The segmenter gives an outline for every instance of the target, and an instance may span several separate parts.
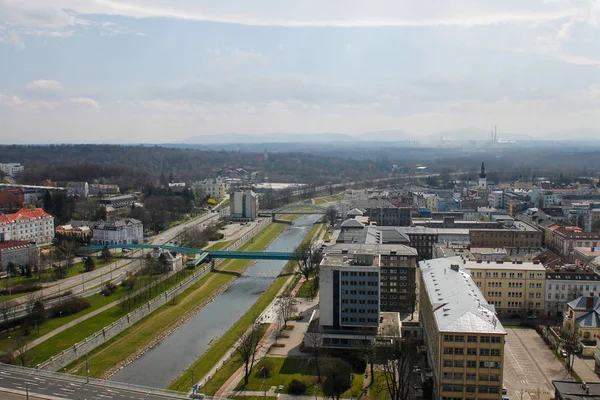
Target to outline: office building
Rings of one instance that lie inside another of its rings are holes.
[[[496,312],[501,315],[515,314],[522,315],[533,315],[540,316],[545,314],[545,284],[546,270],[544,266],[537,261],[532,262],[516,261],[507,262],[500,260],[493,262],[485,262],[481,260],[471,261],[463,260],[463,267],[469,271],[473,280],[489,304],[495,306]]]
[[[459,257],[428,260],[419,263],[420,311],[420,319],[427,348],[428,361],[433,373],[434,389],[434,399],[441,400],[474,399],[484,400],[491,399],[500,400],[502,396],[504,345],[506,332],[496,316],[494,306],[488,303],[463,265],[463,260]]]
[[[249,190],[239,190],[233,191],[230,195],[230,219],[233,221],[254,221],[258,215],[259,203],[257,194],[248,189]]]
[[[515,247],[538,248],[542,246],[542,232],[530,225],[521,221],[516,220],[507,224],[503,229],[474,229],[470,230],[470,241],[472,247]]]
[[[344,257],[353,258],[357,255],[371,255],[377,258],[380,271],[380,308],[382,312],[394,312],[411,313],[415,310],[416,296],[416,272],[417,252],[414,248],[398,244],[373,245],[369,244],[337,244],[324,248],[324,256],[331,257],[342,256],[342,262]]]

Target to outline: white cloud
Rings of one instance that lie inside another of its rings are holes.
[[[69,99],[71,102],[82,107],[83,108],[93,110],[99,110],[99,106],[96,101],[90,98],[84,97],[77,97]]]
[[[62,90],[62,86],[60,82],[55,80],[47,80],[41,79],[43,80],[39,80],[33,81],[28,83],[26,87],[29,90],[35,90],[54,91],[58,91]]]
[[[352,49],[352,44],[346,44],[345,46],[345,50],[347,51],[351,51]]]

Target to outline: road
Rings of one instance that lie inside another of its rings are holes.
[[[38,398],[46,399],[95,400],[130,400],[143,399],[147,400],[184,399],[188,397],[183,393],[169,392],[158,389],[131,385],[121,385],[114,382],[92,379],[87,384],[85,378],[78,377],[62,374],[0,364],[0,387],[10,390],[15,395],[20,393],[20,399],[24,399],[26,391]],[[0,388],[0,398],[9,399]]]

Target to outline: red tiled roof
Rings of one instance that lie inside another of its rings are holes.
[[[12,241],[8,241],[0,242],[0,250],[2,250],[19,247],[32,245],[34,243],[30,241],[26,241],[10,240]]]
[[[47,213],[41,208],[33,208],[31,209],[27,208],[23,208],[12,214],[6,214],[0,215],[0,223],[13,223],[17,221],[21,221],[51,217],[51,215]]]

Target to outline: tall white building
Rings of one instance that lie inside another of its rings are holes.
[[[220,177],[215,178],[211,178],[200,181],[193,184],[193,187],[196,193],[204,196],[208,195],[212,198],[217,199],[225,198],[227,194],[227,185],[226,180]]]
[[[257,194],[250,190],[236,190],[230,194],[230,219],[238,221],[251,221],[255,220],[258,214],[259,204]]]
[[[14,177],[14,175],[24,170],[24,166],[22,166],[18,163],[0,163],[0,170],[10,177]]]
[[[559,271],[554,271],[548,270],[546,273],[546,294],[545,309],[547,316],[555,316],[564,314],[568,309],[567,303],[582,296],[590,296],[597,295],[600,288],[600,276],[592,271],[580,268],[572,268],[572,270],[566,268]]]
[[[491,208],[500,209],[502,209],[504,204],[503,203],[503,198],[504,194],[503,191],[492,191],[488,196],[488,203]]]
[[[51,242],[54,237],[54,217],[47,213],[41,208],[31,208],[33,209],[22,208],[15,213],[0,215],[0,241],[16,240],[23,241],[30,241],[34,242],[38,245],[43,245]]]
[[[143,225],[141,221],[130,218],[125,219],[121,218],[110,222],[106,222],[102,221],[95,224],[92,230],[93,244],[98,245],[126,244],[139,243],[143,242]]]

